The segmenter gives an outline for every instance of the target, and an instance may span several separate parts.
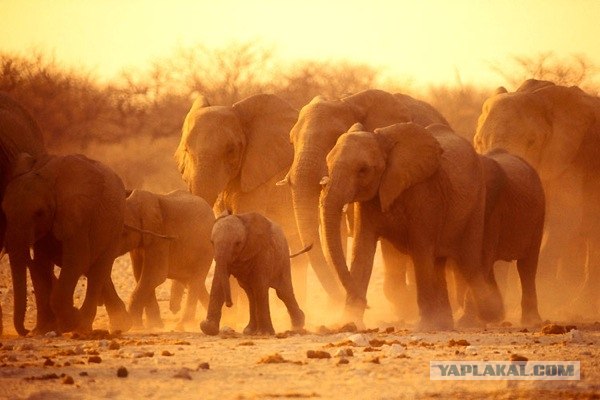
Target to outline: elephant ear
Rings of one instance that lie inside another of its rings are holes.
[[[264,216],[258,213],[251,212],[251,213],[240,214],[236,216],[241,219],[246,229],[246,240],[244,247],[240,256],[244,261],[254,257],[268,245],[272,235],[272,223]]]
[[[287,103],[275,95],[267,94],[260,94],[248,98],[234,104],[232,108],[240,120],[245,132],[247,139],[246,149],[241,169],[241,188],[242,192],[248,192],[267,182],[280,172],[288,168],[293,160],[293,149],[289,137],[290,131],[297,119],[299,113]]]
[[[516,92],[533,92],[539,89],[547,87],[555,87],[554,83],[550,81],[533,79],[527,79],[517,88]]]
[[[99,208],[103,190],[105,185],[103,173],[92,161],[81,155],[68,155],[53,160],[42,168],[56,173],[56,177],[54,189],[56,202],[55,221],[53,229],[55,236],[60,240],[65,240],[86,231],[92,217],[96,215]]]
[[[579,152],[589,150],[585,146],[590,142],[594,142],[600,139],[600,124],[589,102],[591,98],[580,89],[576,87],[567,87],[550,85],[538,90],[530,95],[540,99],[546,108],[547,118],[551,124],[551,131],[545,140],[541,158],[540,171],[544,179],[551,179],[560,175],[567,167],[573,163]]]
[[[347,97],[343,98],[342,101],[352,107],[355,112],[358,121],[362,123],[367,131],[372,131],[377,128],[388,126],[400,122],[407,122],[411,121],[410,113],[406,106],[402,104],[390,93],[381,90],[369,89]]]
[[[375,134],[387,155],[386,167],[383,173],[379,189],[380,205],[383,212],[387,212],[395,200],[407,189],[416,184],[425,180],[434,174],[439,168],[442,149],[439,143],[429,131],[419,125],[411,123],[402,123],[375,130]]]
[[[27,153],[19,153],[11,166],[10,174],[9,175],[12,179],[31,171],[36,163],[36,158]]]

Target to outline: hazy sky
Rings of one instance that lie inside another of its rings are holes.
[[[271,0],[167,0],[0,0],[0,50],[25,51],[34,48],[52,52],[58,61],[73,65],[82,65],[105,77],[111,77],[125,67],[142,67],[152,60],[170,55],[176,47],[201,43],[215,48],[234,42],[257,41],[275,48],[278,56],[287,60],[304,59],[348,60],[369,63],[382,68],[386,74],[404,79],[409,77],[419,84],[435,83],[454,80],[458,69],[463,81],[491,85],[502,83],[498,75],[490,71],[489,63],[507,61],[512,55],[533,55],[551,50],[558,56],[581,54],[600,66],[600,0],[307,0],[303,1]]]

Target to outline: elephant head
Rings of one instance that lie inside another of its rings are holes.
[[[293,156],[293,151],[289,141],[288,134],[297,117],[297,111],[275,95],[262,94],[253,96],[236,103],[232,107],[218,106],[210,106],[204,97],[200,96],[194,103],[183,124],[182,135],[175,157],[184,180],[192,193],[203,198],[211,205],[215,204],[220,193],[227,190],[236,190],[244,193],[252,191],[289,167]]]
[[[579,161],[591,158],[587,153],[600,141],[600,103],[597,99],[587,95],[577,87],[563,87],[544,81],[528,80],[516,92],[496,94],[485,102],[480,116],[474,141],[476,149],[482,153],[499,147],[522,157],[536,169],[544,182],[550,181],[560,176],[568,168]]]
[[[37,241],[50,234],[60,242],[78,234],[78,227],[86,224],[97,209],[104,187],[103,178],[81,166],[83,156],[69,156],[61,157],[45,156],[37,159],[27,154],[21,154],[16,161],[13,171],[13,178],[7,186],[1,208],[7,217],[7,227],[5,245],[11,264],[15,302],[14,322],[17,332],[24,336],[27,332],[23,325],[26,305],[26,267],[32,263],[30,250]]]
[[[327,156],[327,166],[328,174],[322,180],[324,186],[321,196],[321,220],[324,226],[326,255],[335,268],[351,300],[355,295],[355,284],[347,268],[341,245],[339,226],[343,205],[353,202],[366,202],[375,200],[383,213],[387,212],[395,201],[408,188],[432,176],[439,168],[442,151],[439,143],[428,130],[419,125],[411,123],[399,123],[367,133],[362,124],[357,124],[339,138],[336,144]]]
[[[361,122],[368,131],[398,122],[412,121],[409,108],[392,94],[379,90],[367,90],[338,100],[327,100],[321,97],[316,97],[307,105],[302,108],[298,120],[289,134],[294,147],[294,159],[286,180],[290,184],[293,196],[294,211],[300,235],[304,246],[314,243],[315,247],[309,255],[312,264],[316,270],[320,264],[326,266],[319,238],[319,214],[318,207],[321,188],[320,181],[327,171],[325,160],[328,152],[332,149],[341,134],[345,132],[356,122]]]

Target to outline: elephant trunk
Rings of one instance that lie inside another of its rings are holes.
[[[215,277],[220,283],[220,288],[223,293],[225,304],[228,307],[232,307],[233,303],[232,302],[231,291],[227,266],[222,264],[217,264],[215,271]]]
[[[291,176],[292,188],[293,206],[299,234],[303,247],[313,244],[313,250],[308,254],[310,262],[319,280],[326,291],[333,299],[340,300],[343,295],[338,281],[331,267],[325,258],[319,235],[319,197],[321,189],[319,182],[323,174],[321,171],[326,169],[315,164],[305,165],[301,164],[293,167]]]
[[[328,260],[334,267],[350,299],[358,296],[358,292],[356,288],[355,283],[347,267],[342,245],[340,226],[344,203],[341,195],[332,193],[329,189],[322,194],[320,207],[321,215],[321,220],[323,224],[325,255]]]
[[[6,246],[9,257],[12,277],[14,301],[14,307],[13,320],[15,329],[20,336],[26,336],[29,332],[24,325],[25,316],[27,301],[27,267],[32,261],[29,252],[29,247],[25,242],[19,245],[15,245],[9,234]]]

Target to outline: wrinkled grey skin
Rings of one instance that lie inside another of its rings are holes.
[[[292,200],[289,188],[275,185],[283,179],[293,159],[293,149],[289,139],[289,133],[298,116],[298,112],[276,95],[260,94],[242,100],[230,106],[211,106],[202,95],[194,102],[184,121],[181,139],[175,155],[181,174],[191,193],[201,197],[221,211],[228,209],[235,213],[259,212],[281,225],[293,249],[301,246],[292,208]],[[326,293],[334,300],[342,301],[342,290],[333,270],[324,262],[310,262]],[[305,298],[307,262],[304,257],[293,260],[293,272],[300,298]],[[173,304],[177,303],[177,293],[173,297]]]
[[[545,197],[542,184],[537,173],[529,164],[519,157],[497,148],[481,156],[486,184],[486,204],[483,246],[483,266],[485,273],[494,274],[494,262],[499,261],[516,261],[521,284],[521,325],[531,326],[542,322],[538,309],[536,277],[540,247],[543,235],[545,212]],[[476,317],[473,307],[466,306],[463,325],[477,325]]]
[[[483,104],[474,141],[476,149],[481,153],[495,149],[504,149],[523,158],[540,174],[546,197],[546,221],[544,246],[541,251],[538,280],[545,307],[542,312],[553,312],[569,303],[566,310],[592,317],[599,315],[599,298],[596,290],[600,285],[600,198],[600,98],[587,94],[577,87],[557,86],[550,81],[526,80],[515,92],[500,90]],[[579,294],[573,299],[572,293],[573,289]],[[583,283],[576,278],[578,274],[582,277]]]
[[[485,185],[481,161],[469,143],[455,134],[446,126],[438,124],[425,128],[413,123],[404,123],[366,132],[364,126],[357,124],[340,137],[327,157],[328,178],[321,194],[320,212],[325,234],[325,253],[334,265],[348,293],[347,306],[348,317],[361,322],[366,304],[366,296],[372,270],[377,240],[383,236],[400,251],[411,256],[414,264],[421,329],[452,329],[453,323],[445,276],[445,265],[448,258],[454,261],[460,274],[467,282],[474,295],[478,317],[485,321],[495,321],[504,318],[502,300],[493,275],[484,273],[481,262],[485,204]],[[358,202],[356,234],[353,245],[351,270],[348,270],[342,250],[338,226],[343,205],[352,202]]]
[[[11,177],[11,173],[12,165],[20,153],[27,153],[37,157],[42,155],[46,152],[44,147],[42,133],[36,122],[28,111],[15,101],[3,93],[0,93],[0,201],[3,199],[6,186]],[[3,212],[0,212],[0,248],[4,246],[4,240],[6,229],[6,218]],[[23,293],[22,287],[15,287],[23,284],[23,282],[13,280],[13,288],[15,293]],[[27,335],[27,330],[19,324],[15,324],[15,328],[20,335]],[[2,334],[2,310],[0,306],[0,334]],[[20,298],[19,304],[26,304]],[[20,309],[15,315],[20,314]]]
[[[222,307],[224,303],[228,306],[232,305],[231,294],[229,286],[229,274],[233,275],[248,296],[250,311],[250,321],[244,330],[245,334],[254,335],[258,334],[271,335],[275,333],[270,317],[268,289],[274,288],[278,296],[284,303],[290,316],[293,329],[301,329],[304,325],[305,317],[295,298],[292,283],[290,267],[290,259],[287,241],[281,227],[258,213],[243,214],[222,216],[216,220],[212,234],[215,262],[215,272],[211,289],[209,306],[207,316],[200,326],[204,333],[210,335],[218,334]]]
[[[425,126],[435,123],[449,124],[442,115],[429,104],[400,93],[394,95],[380,90],[367,90],[340,99],[332,100],[316,97],[307,105],[302,108],[298,120],[291,130],[290,135],[294,148],[294,158],[285,182],[289,183],[293,197],[294,211],[302,242],[305,246],[312,243],[315,247],[309,254],[312,265],[325,264],[319,232],[319,196],[321,192],[321,178],[327,173],[326,156],[334,146],[339,137],[355,123],[360,122],[368,131],[400,122],[412,122]],[[407,267],[410,263],[407,257],[402,256],[389,242],[383,239],[381,244],[385,268],[384,291],[386,296],[394,306],[399,317],[406,317],[406,305],[410,296],[405,285]]]
[[[34,333],[41,334],[52,330],[61,332],[74,331],[85,333],[91,330],[97,306],[104,303],[109,314],[111,329],[124,331],[130,328],[130,319],[123,303],[116,292],[110,276],[113,262],[118,253],[125,209],[125,192],[122,181],[112,170],[100,163],[81,155],[53,156],[42,156],[39,160],[23,153],[17,160],[14,170],[14,177],[7,186],[2,204],[2,208],[7,218],[5,246],[10,259],[14,280],[20,283],[15,288],[15,327],[23,328],[26,293],[26,269],[29,268],[34,289],[37,308],[37,318]],[[80,310],[74,307],[73,296],[76,284],[83,274],[87,277],[86,295]],[[54,264],[62,268],[58,280],[53,275]],[[29,255],[33,247],[33,260]]]
[[[193,321],[198,299],[207,310],[208,306],[208,293],[204,283],[214,257],[210,237],[215,218],[211,207],[202,199],[185,191],[176,191],[163,195],[141,190],[133,190],[126,199],[125,221],[126,227],[123,231],[120,254],[130,253],[134,276],[137,282],[136,287],[132,293],[129,308],[134,326],[142,326],[142,313],[145,309],[149,327],[159,328],[164,327],[155,294],[155,288],[169,278],[182,283],[189,291],[183,315],[177,326],[183,330],[185,324]],[[164,237],[132,230],[131,227],[158,234]]]

